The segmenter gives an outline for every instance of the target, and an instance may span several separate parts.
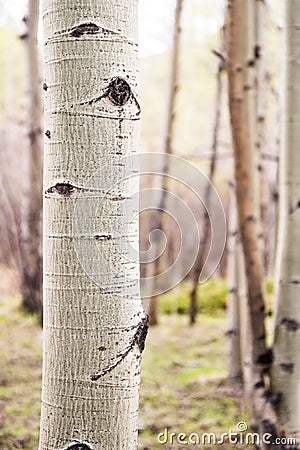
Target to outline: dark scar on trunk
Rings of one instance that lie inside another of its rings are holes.
[[[146,314],[141,320],[141,321],[138,325],[135,333],[129,344],[121,353],[117,355],[116,362],[113,364],[103,369],[101,373],[91,375],[90,378],[92,381],[96,381],[114,369],[121,363],[134,347],[136,344],[138,347],[141,355],[145,347],[145,341],[147,336],[149,325],[149,316]]]
[[[285,318],[284,317],[281,321],[281,325],[285,326],[285,328],[289,331],[296,332],[300,327],[300,326],[299,322],[293,319]]]
[[[74,37],[80,37],[84,34],[94,34],[98,32],[99,30],[99,26],[93,23],[89,22],[90,23],[84,23],[79,25],[75,27],[70,31],[70,35]]]
[[[132,95],[131,89],[128,83],[124,79],[120,77],[115,77],[110,83],[107,90],[107,96],[110,101],[114,104],[118,106],[124,106],[129,100]]]
[[[137,110],[136,116],[139,116],[141,112],[141,108],[136,98],[132,92],[131,88],[128,82],[124,79],[120,77],[113,77],[106,89],[104,90],[103,94],[98,97],[90,99],[91,100],[80,103],[80,105],[88,104],[92,105],[96,103],[105,98],[107,98],[113,105],[121,107],[124,106],[131,100],[136,104]]]
[[[270,348],[266,350],[266,352],[258,356],[258,357],[255,362],[256,364],[263,365],[268,365],[268,366],[272,364],[274,357],[273,350]]]
[[[90,447],[86,444],[78,443],[80,444],[74,444],[66,448],[65,450],[92,450],[91,447]]]
[[[284,372],[286,372],[292,374],[294,371],[294,364],[292,363],[281,363],[280,366]]]
[[[68,183],[58,183],[54,186],[53,186],[46,190],[45,194],[56,193],[66,197],[71,195],[71,194],[75,192],[76,188],[72,185]]]

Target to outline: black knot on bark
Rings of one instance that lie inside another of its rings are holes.
[[[146,315],[141,321],[135,334],[134,339],[137,344],[140,351],[140,353],[142,353],[145,347],[145,343],[149,327],[149,317],[147,313]]]
[[[84,34],[94,34],[98,32],[99,30],[99,26],[93,23],[89,22],[90,23],[84,23],[79,25],[75,27],[71,30],[70,35],[73,37],[80,37]]]
[[[78,443],[74,444],[67,448],[66,450],[92,450],[91,447],[90,447],[86,444],[79,443],[77,444]]]
[[[257,364],[261,365],[265,365],[269,366],[272,364],[274,357],[273,350],[270,348],[266,350],[266,352],[258,356],[258,357],[255,362]]]
[[[295,332],[300,328],[300,323],[296,320],[290,318],[286,318],[286,317],[281,320],[281,325],[283,325],[288,331]]]
[[[132,94],[131,89],[128,83],[124,79],[120,77],[115,77],[111,82],[108,87],[108,97],[110,101],[114,104],[118,106],[122,106],[126,104],[129,100]]]
[[[74,191],[75,193],[76,188],[72,185],[68,183],[57,183],[56,185],[49,188],[46,192],[46,194],[51,193],[55,193],[59,194],[63,196],[70,196]]]
[[[287,373],[292,374],[294,371],[294,364],[292,363],[281,363],[280,366],[283,371]]]

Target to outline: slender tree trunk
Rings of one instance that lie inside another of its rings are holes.
[[[41,217],[42,215],[42,132],[41,128],[42,116],[42,105],[41,94],[42,90],[40,72],[40,64],[38,48],[37,35],[39,15],[39,0],[29,0],[29,6],[28,15],[24,18],[27,28],[27,33],[22,36],[24,40],[25,44],[27,59],[28,97],[28,106],[27,113],[29,150],[25,169],[25,182],[22,207],[20,251],[21,257],[21,283],[22,303],[25,309],[31,312],[36,312],[42,314],[42,225]]]
[[[180,39],[181,33],[181,19],[183,7],[183,0],[177,0],[176,4],[173,39],[173,44],[171,56],[171,72],[169,88],[167,114],[166,132],[164,139],[164,152],[166,156],[162,173],[163,174],[160,188],[161,196],[159,202],[158,208],[153,219],[152,229],[164,230],[164,212],[166,205],[166,199],[168,183],[167,174],[168,176],[168,155],[173,154],[173,146],[174,130],[176,114],[175,113],[178,90],[179,66]],[[150,325],[156,325],[158,321],[157,301],[158,297],[154,295],[150,298],[149,305],[149,321]],[[151,269],[151,272],[154,277],[160,273],[162,268],[162,258],[156,258]],[[160,239],[158,242],[153,242],[157,249],[159,247]],[[155,286],[153,286],[152,290],[155,295]]]
[[[137,422],[141,356],[147,331],[147,317],[142,309],[139,293],[139,264],[133,257],[133,248],[138,248],[137,198],[130,193],[138,191],[137,165],[134,157],[129,164],[125,157],[136,154],[139,146],[139,127],[140,109],[137,94],[138,60],[137,37],[137,0],[123,0],[95,2],[77,2],[45,0],[43,4],[45,70],[45,126],[44,205],[44,355],[40,450],[137,450]]]
[[[197,310],[197,297],[199,282],[199,277],[205,262],[205,256],[207,252],[208,240],[209,240],[210,220],[208,213],[210,201],[212,185],[214,178],[217,160],[218,140],[221,121],[221,105],[223,89],[223,83],[222,76],[225,66],[225,58],[222,51],[216,53],[219,58],[219,63],[216,78],[216,83],[217,87],[216,94],[215,119],[214,124],[209,173],[208,177],[208,181],[205,187],[204,198],[204,202],[205,210],[201,222],[203,223],[203,227],[201,245],[195,262],[191,272],[192,284],[192,288],[190,296],[190,312],[189,310],[190,324],[192,325],[196,322]],[[222,48],[224,49],[224,38]],[[222,38],[223,36],[223,29],[222,31]]]
[[[256,0],[255,5],[255,45],[254,49],[256,81],[255,79],[256,101],[256,135],[255,150],[257,154],[256,160],[257,160],[256,166],[258,193],[258,244],[261,252],[263,275],[267,275],[268,271],[268,255],[269,231],[268,227],[269,201],[269,195],[266,163],[263,157],[263,149],[265,148],[266,116],[266,78],[265,55],[266,3],[261,0]]]
[[[228,326],[227,334],[228,338],[228,378],[231,383],[241,382],[242,378],[242,367],[240,341],[240,308],[238,294],[238,265],[236,249],[238,230],[237,217],[236,202],[235,187],[233,183],[229,183],[229,212],[228,227],[227,250],[227,274],[228,296],[227,304]]]
[[[242,374],[244,394],[246,402],[250,402],[252,390],[252,374],[251,367],[252,341],[249,306],[248,299],[248,292],[247,281],[245,271],[245,263],[242,245],[240,236],[240,232],[237,239],[235,251],[237,270],[237,291],[239,306],[240,339],[240,348],[242,364]]]
[[[253,190],[251,184],[251,150],[249,147],[246,116],[246,106],[244,100],[243,68],[241,64],[241,50],[240,45],[242,16],[241,3],[237,0],[228,0],[230,18],[229,19],[228,65],[229,87],[229,102],[235,160],[235,172],[238,212],[242,243],[245,259],[245,263],[248,280],[249,302],[252,326],[254,333],[253,339],[255,344],[253,350],[254,361],[262,356],[266,352],[265,341],[264,306],[261,285],[261,270],[258,252],[254,214],[254,201]]]
[[[229,24],[228,39],[228,57],[229,103],[235,162],[235,174],[239,223],[246,270],[252,344],[251,372],[252,376],[252,397],[253,416],[260,434],[267,432],[271,433],[274,438],[280,435],[281,431],[272,403],[267,400],[267,393],[266,374],[272,362],[272,351],[266,348],[266,336],[264,306],[262,287],[262,272],[257,241],[257,233],[255,219],[255,202],[251,179],[251,149],[249,145],[245,99],[245,86],[243,82],[243,73],[241,39],[243,27],[244,13],[241,0],[228,0],[228,20]],[[262,448],[267,448],[263,443]]]
[[[257,3],[261,3],[261,0],[244,0],[241,2],[242,12],[242,27],[243,31],[241,39],[241,55],[243,82],[246,128],[249,152],[250,170],[250,181],[254,204],[253,214],[256,223],[257,243],[261,260],[261,266],[263,270],[263,236],[260,209],[261,211],[261,165],[260,144],[264,127],[264,124],[258,125],[257,110],[263,101],[257,82],[262,70],[261,58],[260,57],[263,50],[262,44],[258,52],[257,41],[257,29],[261,30],[257,22],[262,16],[256,12],[259,10]],[[259,38],[261,37],[259,32]]]
[[[279,260],[279,273],[276,288],[277,307],[274,346],[275,359],[272,371],[272,387],[273,393],[279,396],[278,410],[279,416],[288,435],[297,438],[300,444],[300,356],[299,352],[300,344],[300,304],[299,300],[300,286],[300,256],[299,251],[300,203],[299,171],[300,163],[299,145],[300,133],[299,125],[300,105],[299,89],[300,83],[299,53],[300,49],[300,33],[298,25],[300,18],[300,5],[298,1],[292,0],[285,3],[286,11],[286,48],[285,57],[286,71],[284,121],[284,135],[281,170],[280,221],[280,228],[278,254]]]

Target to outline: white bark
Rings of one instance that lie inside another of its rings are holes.
[[[45,70],[45,126],[44,215],[44,355],[40,450],[53,449],[134,450],[137,446],[138,389],[140,380],[140,359],[147,330],[147,321],[139,297],[139,281],[138,262],[132,262],[132,244],[138,248],[138,220],[131,221],[129,237],[127,226],[137,209],[136,200],[128,198],[132,188],[138,190],[138,178],[114,186],[108,196],[100,187],[113,184],[124,171],[130,176],[136,175],[137,167],[125,167],[121,157],[134,154],[138,151],[140,110],[137,97],[137,0],[124,0],[93,2],[61,0],[57,2],[45,0],[43,5]],[[95,240],[108,264],[100,266],[87,251],[84,257],[100,280],[97,285],[86,272],[77,256],[74,244],[79,242],[82,248]],[[81,231],[90,229],[90,220],[94,221],[96,234],[80,232],[72,227],[74,208],[80,199],[86,204],[83,214],[77,217]],[[106,165],[105,173],[98,172],[98,182],[92,190],[85,188],[88,179]],[[90,198],[101,200],[101,208],[96,215],[90,205]]]
[[[241,355],[240,340],[240,308],[238,294],[238,265],[236,247],[237,249],[237,239],[238,231],[237,214],[235,188],[233,183],[230,183],[229,188],[229,212],[228,227],[227,250],[227,275],[228,297],[227,305],[228,327],[228,377],[230,381],[241,381],[242,377]]]
[[[242,246],[239,235],[236,245],[235,252],[237,271],[237,292],[239,304],[240,339],[240,348],[242,364],[243,383],[245,396],[249,401],[252,390],[251,356],[252,348],[252,340],[250,320],[250,314],[248,302],[248,292],[247,281],[245,271],[245,264]]]
[[[256,182],[258,194],[258,243],[261,253],[263,275],[267,275],[268,271],[269,232],[268,228],[269,200],[267,169],[267,165],[263,157],[263,151],[266,145],[266,90],[265,44],[266,40],[265,36],[266,24],[266,5],[264,1],[260,0],[256,0],[255,5],[255,43],[254,52],[256,75],[255,85],[256,91],[256,140],[255,144],[256,160]]]
[[[299,124],[300,108],[300,67],[299,63],[300,43],[300,31],[298,26],[300,19],[300,4],[298,0],[291,0],[285,3],[286,9],[286,70],[284,124],[284,131],[281,174],[280,197],[281,206],[280,211],[280,238],[278,251],[279,259],[279,276],[276,292],[277,305],[274,350],[275,359],[272,372],[272,387],[274,394],[278,394],[279,399],[278,410],[280,419],[287,434],[300,440],[300,356],[299,352],[300,344],[300,264],[299,241],[300,215],[300,191],[299,178],[300,156],[299,150],[300,130]]]

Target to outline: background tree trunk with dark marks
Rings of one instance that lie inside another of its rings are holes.
[[[171,70],[168,97],[166,128],[164,139],[164,145],[163,150],[166,156],[164,166],[161,171],[162,175],[160,190],[160,197],[157,211],[155,211],[152,220],[152,229],[164,230],[164,212],[166,205],[166,198],[168,183],[167,177],[168,171],[168,155],[173,154],[173,144],[175,120],[176,116],[175,113],[176,101],[178,90],[179,66],[180,41],[181,29],[181,19],[183,8],[183,0],[177,0],[175,11],[174,29],[173,38],[173,44],[171,58]],[[149,321],[150,325],[156,325],[158,322],[158,317],[157,298],[155,295],[155,282],[153,281],[152,286],[152,290],[154,294],[150,299],[149,304]],[[162,258],[156,258],[150,267],[150,276],[154,277],[160,273],[163,268]],[[159,249],[160,239],[154,242],[156,249]]]
[[[39,14],[39,0],[29,0],[29,4],[28,15],[23,18],[27,29],[26,33],[21,37],[24,41],[26,53],[28,88],[27,123],[28,131],[28,148],[26,158],[23,203],[22,202],[21,221],[20,252],[21,258],[21,290],[23,307],[30,312],[36,312],[42,317],[42,141],[42,88],[40,70],[40,62],[37,37]]]
[[[233,384],[237,383],[240,384],[242,380],[242,373],[241,340],[241,327],[241,323],[240,307],[238,291],[238,263],[239,265],[237,250],[238,229],[236,203],[235,185],[231,182],[229,185],[229,206],[228,221],[227,244],[227,285],[228,289],[227,306],[227,310],[228,326],[227,330],[228,346],[228,381]]]
[[[214,52],[219,59],[218,67],[216,77],[216,96],[215,113],[211,151],[210,164],[208,178],[205,188],[203,200],[204,202],[204,211],[201,222],[203,225],[201,240],[201,245],[195,262],[191,271],[192,287],[190,295],[190,309],[189,313],[191,326],[196,322],[197,310],[197,297],[199,282],[199,277],[205,263],[205,258],[207,254],[208,245],[210,233],[210,219],[208,213],[210,206],[210,201],[212,185],[216,169],[217,159],[218,141],[221,122],[221,106],[223,90],[223,80],[222,78],[226,63],[224,53],[225,48],[224,29],[221,30],[222,40],[222,48],[220,52]]]
[[[245,98],[244,73],[245,69],[242,58],[243,26],[245,10],[243,3],[238,0],[228,0],[228,28],[227,59],[229,90],[229,104],[234,152],[235,164],[235,174],[239,223],[244,256],[247,281],[248,300],[250,315],[250,325],[252,341],[251,376],[252,380],[251,393],[251,404],[252,416],[260,436],[267,432],[272,435],[273,441],[283,433],[282,425],[279,423],[277,415],[273,405],[275,399],[269,396],[269,372],[273,359],[273,351],[266,347],[265,309],[262,288],[262,271],[257,238],[255,215],[255,199],[252,184],[251,148],[249,144],[247,124],[248,124]],[[261,448],[271,448],[262,442]],[[286,448],[281,443],[279,448]]]
[[[299,248],[300,210],[300,196],[299,177],[300,157],[299,148],[300,130],[299,126],[300,104],[299,88],[300,78],[299,60],[300,44],[300,33],[298,24],[300,20],[300,3],[296,0],[291,0],[285,3],[286,13],[286,43],[285,62],[286,66],[285,97],[283,120],[284,131],[283,136],[283,147],[281,155],[280,214],[280,220],[278,254],[279,269],[276,284],[276,307],[274,349],[275,358],[272,371],[272,392],[279,397],[278,410],[279,416],[288,435],[297,438],[300,442],[300,363],[299,359],[300,339],[300,304],[299,300],[300,288],[300,255]]]

